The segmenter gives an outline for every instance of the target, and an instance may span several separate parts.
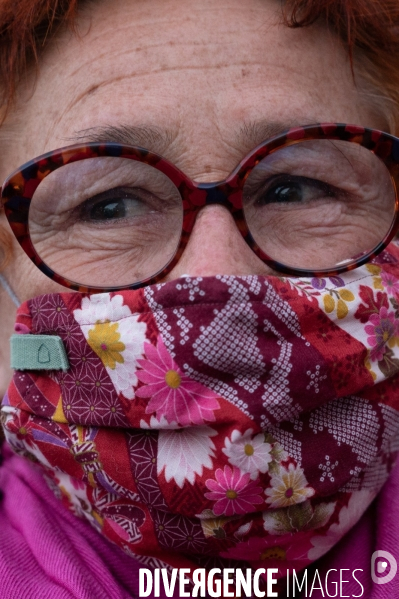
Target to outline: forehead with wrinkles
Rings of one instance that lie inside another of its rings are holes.
[[[88,4],[78,19],[77,32],[65,31],[52,42],[42,58],[33,96],[30,84],[19,97],[18,122],[23,125],[24,145],[17,150],[18,164],[40,153],[77,141],[109,140],[141,145],[166,156],[191,176],[198,179],[221,178],[253,147],[268,137],[292,126],[322,121],[335,121],[371,125],[371,116],[359,98],[352,77],[346,52],[337,38],[321,26],[295,30],[282,25],[280,3],[274,0],[225,0],[216,4],[212,1],[140,0],[108,0]]]

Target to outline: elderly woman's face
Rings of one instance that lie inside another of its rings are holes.
[[[40,154],[72,143],[100,138],[118,142],[118,128],[125,128],[124,142],[143,146],[166,157],[195,181],[216,181],[225,178],[246,153],[267,138],[292,126],[324,121],[345,122],[383,128],[384,124],[370,111],[354,85],[346,53],[335,36],[321,27],[294,30],[281,25],[281,3],[273,0],[226,0],[216,3],[211,0],[105,0],[90,3],[78,22],[78,34],[65,32],[56,39],[42,59],[36,85],[32,93],[33,79],[20,94],[18,108],[10,113],[3,131],[3,144],[7,143],[7,151],[2,154],[1,173],[3,178],[19,165]],[[187,248],[178,264],[167,278],[175,278],[184,273],[192,275],[237,274],[268,274],[268,269],[245,244],[229,212],[221,206],[208,206],[200,212]],[[4,272],[20,301],[44,293],[62,289],[38,271],[15,244],[12,261]],[[13,318],[8,304],[3,302],[3,330],[8,337],[10,326],[5,320]]]

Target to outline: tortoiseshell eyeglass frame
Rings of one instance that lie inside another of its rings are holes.
[[[387,133],[346,124],[327,123],[294,128],[259,145],[245,157],[225,180],[213,183],[197,183],[191,180],[175,166],[162,157],[142,148],[112,143],[74,145],[47,153],[25,164],[8,177],[2,187],[2,204],[13,233],[24,251],[37,267],[47,276],[65,287],[82,292],[94,292],[117,291],[123,289],[136,289],[161,281],[177,264],[187,244],[198,213],[205,205],[220,204],[230,211],[243,238],[256,255],[273,270],[286,275],[311,277],[336,275],[356,268],[370,261],[382,251],[394,237],[399,227],[399,203],[398,199],[399,175],[399,139]],[[115,287],[90,287],[68,279],[55,272],[45,264],[35,250],[30,238],[28,223],[29,206],[36,189],[43,179],[55,170],[67,164],[101,156],[126,158],[148,164],[165,174],[179,190],[183,205],[183,225],[180,240],[174,257],[158,272],[149,278],[132,284]],[[289,267],[273,259],[262,251],[254,240],[247,226],[243,211],[242,190],[246,180],[252,169],[269,154],[286,146],[316,139],[348,141],[367,148],[382,160],[390,173],[395,191],[395,214],[390,231],[372,251],[353,261],[333,269],[317,270],[300,269]]]

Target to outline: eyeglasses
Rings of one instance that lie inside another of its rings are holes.
[[[81,291],[108,291],[129,288],[135,289],[157,282],[173,269],[187,244],[198,213],[204,206],[219,204],[231,213],[242,236],[255,254],[275,271],[295,276],[332,276],[355,268],[369,261],[385,248],[398,230],[399,139],[383,132],[342,124],[322,124],[292,129],[263,143],[248,154],[224,181],[213,183],[195,183],[165,159],[142,148],[111,143],[76,145],[45,154],[23,165],[6,180],[2,189],[2,201],[8,221],[18,241],[26,253],[42,272],[64,286]]]

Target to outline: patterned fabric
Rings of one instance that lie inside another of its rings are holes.
[[[288,568],[301,569],[326,553],[357,522],[390,474],[399,446],[399,249],[393,244],[372,263],[338,277],[310,279],[248,276],[187,277],[139,290],[91,295],[68,293],[41,296],[24,303],[18,310],[16,333],[53,334],[62,337],[71,368],[66,372],[16,371],[1,408],[7,440],[15,451],[43,465],[48,482],[63,502],[77,515],[87,518],[95,528],[143,563],[158,567],[277,567],[282,577]]]

